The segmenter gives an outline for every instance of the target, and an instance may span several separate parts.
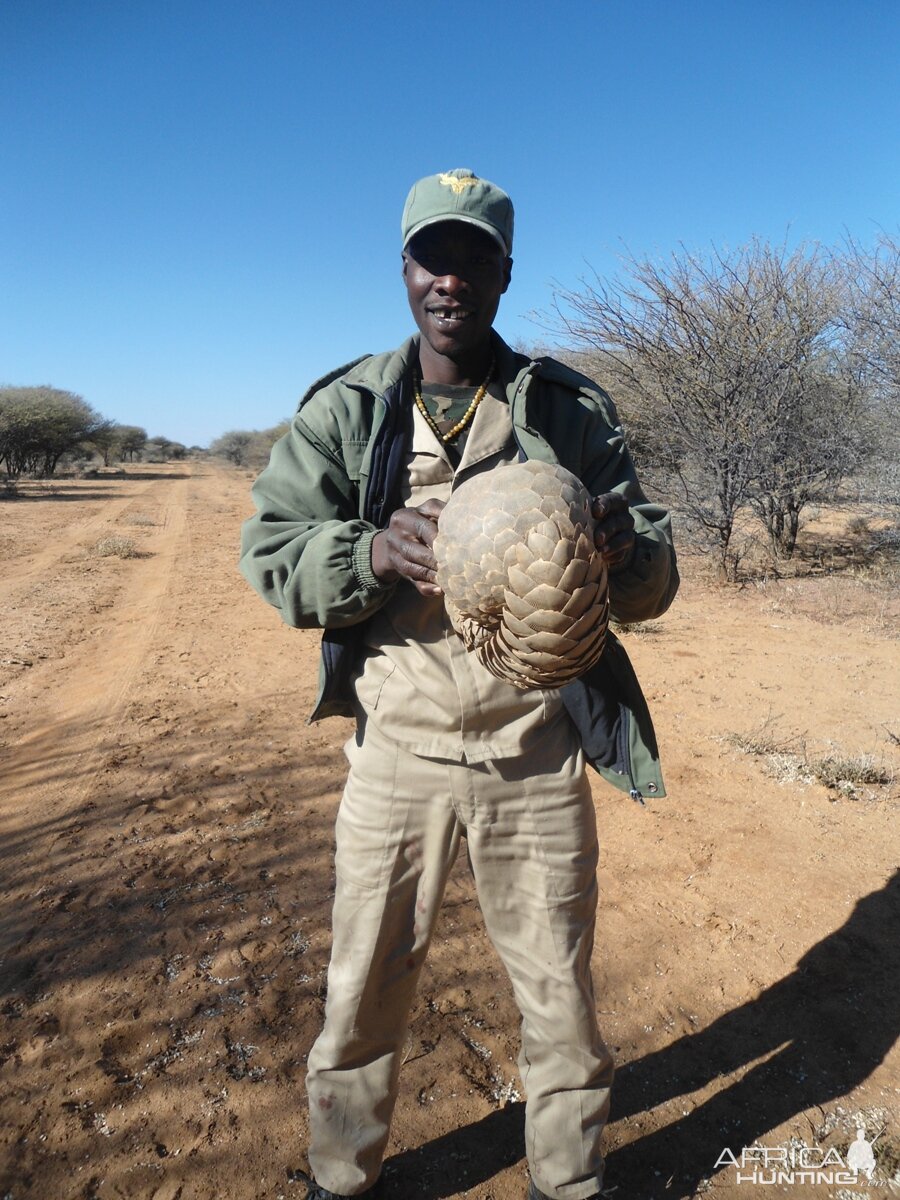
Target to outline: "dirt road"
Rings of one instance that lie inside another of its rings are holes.
[[[0,816],[3,907],[0,922],[0,1072],[3,1120],[0,1194],[10,1200],[272,1200],[305,1194],[290,1174],[305,1163],[304,1061],[321,1019],[329,940],[331,830],[342,781],[347,721],[305,725],[315,687],[318,635],[290,630],[246,588],[234,569],[239,522],[249,511],[248,478],[208,462],[130,469],[127,477],[24,485],[20,499],[0,502]],[[657,719],[671,795],[642,809],[594,780],[601,844],[601,912],[595,966],[602,1027],[620,1065],[609,1135],[609,1194],[619,1200],[711,1194],[735,1200],[758,1194],[721,1155],[752,1143],[845,1153],[861,1122],[879,1157],[874,1184],[852,1183],[847,1196],[883,1195],[900,1161],[898,906],[896,785],[826,790],[789,757],[804,735],[806,756],[868,753],[897,766],[897,598],[865,580],[821,578],[728,592],[703,585],[688,560],[684,589],[672,612],[645,632],[624,635]],[[387,1166],[391,1197],[520,1200],[525,1184],[515,1013],[508,985],[483,931],[464,862],[457,864],[414,1012]],[[841,1186],[824,1170],[813,1182],[772,1184],[764,1194],[837,1198]],[[758,731],[767,721],[782,762],[744,755],[727,737]],[[97,554],[99,542],[129,538],[136,557]]]

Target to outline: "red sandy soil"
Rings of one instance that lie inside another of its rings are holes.
[[[332,827],[342,784],[348,721],[305,725],[315,689],[318,635],[287,629],[237,575],[238,524],[250,511],[247,476],[208,462],[128,468],[126,477],[22,484],[18,498],[0,501],[0,806],[3,903],[0,942],[0,1071],[3,1118],[0,1196],[9,1200],[286,1200],[306,1194],[291,1173],[305,1165],[304,1061],[321,1022],[330,933]],[[709,584],[702,560],[683,556],[684,587],[670,614],[644,631],[623,634],[657,719],[670,795],[642,808],[593,778],[602,849],[595,975],[602,1028],[619,1064],[608,1143],[607,1194],[617,1200],[712,1195],[727,1200],[782,1194],[805,1200],[885,1197],[900,1163],[898,1075],[898,787],[892,782],[834,789],[806,780],[798,757],[870,754],[890,772],[898,763],[898,600],[889,583],[851,571],[726,589]],[[507,981],[486,938],[464,860],[454,873],[413,1014],[386,1168],[390,1198],[520,1200],[526,1187],[515,1009]],[[845,1150],[861,1121],[879,1162],[873,1182],[744,1183],[720,1155],[751,1144]],[[728,737],[766,734],[794,759],[746,754]],[[100,556],[93,548],[108,536],[131,538],[137,557]]]

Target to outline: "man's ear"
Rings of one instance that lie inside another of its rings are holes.
[[[511,257],[507,257],[504,264],[504,279],[502,293],[506,292],[510,284],[513,264],[513,260]]]
[[[401,252],[402,263],[402,267],[401,271],[403,279],[405,283],[407,277],[408,257],[407,253],[405,250]]]

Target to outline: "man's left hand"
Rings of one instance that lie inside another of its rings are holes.
[[[614,491],[595,497],[592,502],[592,514],[595,519],[595,544],[604,561],[609,574],[613,575],[629,565],[633,556],[635,543],[634,521],[624,497]]]

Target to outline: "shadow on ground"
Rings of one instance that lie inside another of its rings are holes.
[[[860,900],[846,923],[812,948],[790,973],[750,1002],[726,1014],[702,1031],[621,1068],[616,1079],[610,1133],[616,1147],[608,1156],[606,1183],[612,1194],[639,1200],[693,1196],[702,1180],[710,1177],[725,1146],[736,1153],[802,1112],[827,1103],[857,1087],[880,1064],[900,1033],[900,1010],[896,1002],[900,978],[900,872],[881,890]],[[439,1200],[483,1183],[524,1156],[524,1105],[515,1104],[459,1131],[390,1159],[386,1167],[396,1197]],[[722,1079],[721,1088],[687,1115],[658,1130],[621,1145],[622,1127],[629,1117],[716,1084]]]

